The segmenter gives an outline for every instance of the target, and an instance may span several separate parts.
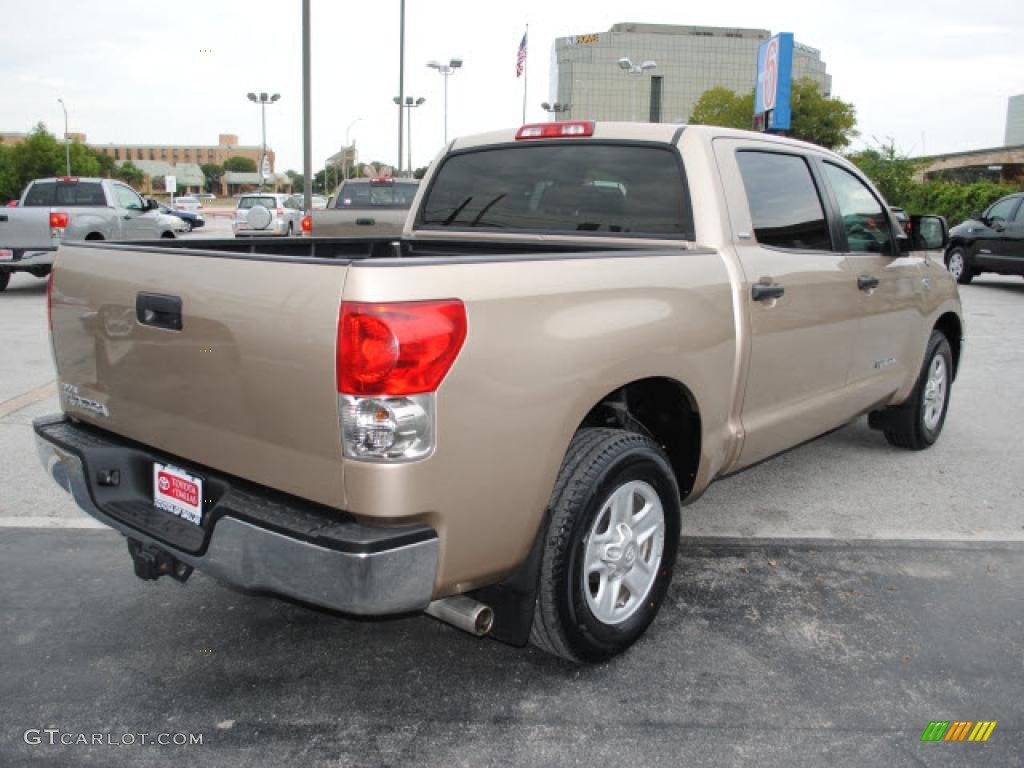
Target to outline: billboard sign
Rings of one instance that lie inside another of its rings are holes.
[[[757,74],[755,91],[754,124],[759,130],[774,131],[790,129],[791,114],[790,105],[793,53],[793,33],[780,33],[759,44]]]

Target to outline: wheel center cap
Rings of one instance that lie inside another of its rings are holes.
[[[615,532],[618,536],[618,540],[607,544],[602,555],[602,559],[615,570],[628,571],[636,561],[638,554],[638,548],[634,540],[634,535],[630,527],[626,523],[621,523],[616,526]]]

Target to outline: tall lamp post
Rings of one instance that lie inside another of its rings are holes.
[[[458,58],[451,58],[448,64],[444,64],[435,60],[429,61],[426,66],[436,70],[444,77],[444,144],[447,145],[448,141],[448,125],[447,121],[448,103],[448,78],[458,69],[462,67],[463,63],[462,59]]]
[[[646,70],[654,69],[657,65],[655,61],[649,60],[635,66],[629,58],[623,57],[618,60],[618,67],[629,74],[638,76],[634,79],[631,91],[631,121],[636,121],[635,103],[636,101],[636,88],[637,82]]]
[[[343,170],[342,180],[348,180],[348,164],[349,152],[351,147],[350,136],[350,131],[356,124],[364,119],[363,117],[357,117],[346,127],[345,142],[345,147],[343,151],[343,162],[342,166]]]
[[[571,104],[567,103],[563,104],[558,102],[551,104],[547,102],[542,102],[540,106],[547,112],[552,115],[555,122],[559,121],[559,115],[568,111],[571,109]]]
[[[266,105],[276,103],[280,98],[280,94],[277,93],[270,95],[266,92],[257,93],[251,92],[246,95],[249,100],[260,105],[261,109],[262,127],[262,148],[259,171],[261,181],[259,190],[263,191],[265,180],[263,173],[263,169],[266,159],[266,122],[265,111]]]
[[[411,96],[405,97],[404,105],[398,96],[393,98],[394,103],[400,107],[400,110],[404,108],[407,112],[406,119],[407,117],[408,129],[407,150],[408,154],[407,171],[411,179],[413,175],[411,142],[412,132],[411,117],[412,109],[422,106],[426,99],[422,97],[416,98]]]
[[[68,117],[66,106],[62,98],[58,98],[58,101],[61,105],[64,113],[65,121],[65,128],[64,137],[66,160],[66,174],[69,178],[71,175],[71,171],[69,149],[69,140]]]

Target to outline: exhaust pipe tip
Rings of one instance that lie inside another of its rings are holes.
[[[491,607],[464,595],[456,595],[431,602],[425,610],[427,614],[476,636],[485,636],[492,630],[494,619],[494,612]]]

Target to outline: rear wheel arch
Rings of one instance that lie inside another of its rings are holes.
[[[89,233],[85,236],[84,240],[89,241],[101,241],[106,239],[101,232],[94,231]]]
[[[682,497],[688,496],[694,485],[699,467],[701,444],[701,418],[697,401],[691,390],[679,381],[668,377],[651,377],[630,382],[608,393],[589,410],[577,429],[601,427],[612,427],[645,434],[660,445],[670,460]]]

